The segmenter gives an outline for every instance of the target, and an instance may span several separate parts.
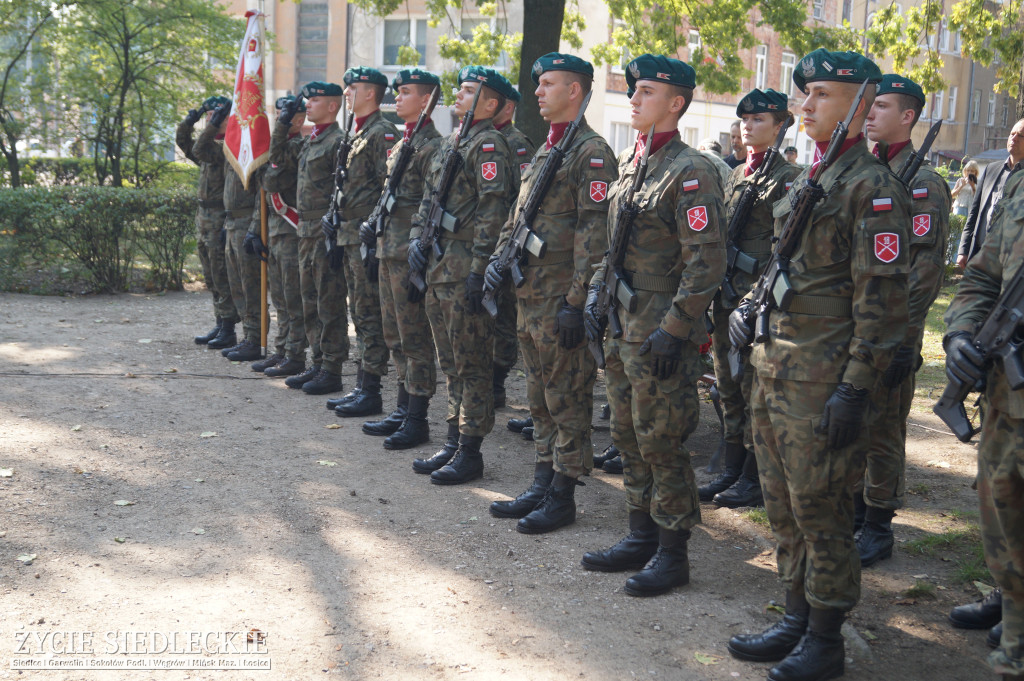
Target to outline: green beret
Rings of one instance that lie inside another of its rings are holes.
[[[204,101],[200,108],[203,111],[211,111],[223,104],[230,105],[232,101],[230,98],[223,96],[211,96]]]
[[[507,99],[518,101],[519,94],[506,78],[493,69],[476,65],[472,65],[461,68],[458,83],[471,82],[480,82]]]
[[[868,58],[856,52],[835,52],[820,48],[808,54],[800,60],[793,74],[793,82],[801,92],[806,92],[807,83],[819,81],[833,81],[860,84],[866,79],[870,82],[877,84],[882,81],[882,74],[878,66]]]
[[[397,93],[398,86],[413,84],[417,85],[440,86],[440,79],[435,75],[427,71],[416,68],[417,69],[403,69],[398,72],[391,84],[392,89]]]
[[[343,81],[346,86],[359,82],[380,85],[386,88],[389,84],[387,77],[382,73],[376,69],[369,67],[358,66],[360,67],[351,68],[346,71],[343,77]]]
[[[632,60],[627,66],[625,75],[630,97],[635,91],[635,85],[638,80],[652,80],[691,89],[696,87],[696,74],[694,69],[683,61],[661,55],[644,54]]]
[[[581,74],[593,79],[594,72],[593,65],[589,62],[573,55],[555,52],[551,52],[540,57],[534,62],[531,73],[531,78],[535,84],[539,84],[539,78],[543,73],[551,71],[567,71]]]
[[[320,81],[313,81],[303,86],[300,92],[303,97],[307,99],[318,96],[326,96],[330,97],[343,96],[342,87],[334,83],[327,83]]]
[[[916,98],[923,106],[926,102],[925,96],[921,87],[913,81],[907,78],[894,74],[885,74],[882,79],[881,84],[877,87],[876,95],[893,93],[907,95]]]
[[[281,110],[285,104],[296,99],[295,95],[287,95],[278,98],[275,102],[275,107],[277,110]],[[296,111],[301,113],[306,111],[306,107],[304,102],[300,100],[298,107]]]
[[[770,88],[764,91],[755,88],[741,99],[736,108],[736,114],[740,117],[745,114],[770,113],[788,111],[788,96]]]

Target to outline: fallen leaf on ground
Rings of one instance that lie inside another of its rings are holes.
[[[707,665],[712,665],[716,664],[721,661],[722,658],[713,655],[709,655],[699,652],[695,652],[695,659],[702,664]]]
[[[164,369],[164,373],[177,373],[178,370],[175,368]]]
[[[318,460],[317,462],[319,465],[332,467],[337,465],[337,463],[333,461],[329,460]]]
[[[973,584],[979,591],[984,598],[987,598],[994,589],[994,587],[979,581],[974,581]]]
[[[335,424],[330,424],[326,426],[326,429],[340,429],[342,425],[338,424],[334,423]]]
[[[0,478],[6,478],[13,477],[14,471],[10,468],[0,469]]]
[[[152,339],[145,338],[143,339],[139,339],[138,342],[139,343],[145,344],[153,342],[152,341]]]
[[[197,535],[201,535],[205,534],[205,530],[204,529],[199,527],[195,527],[190,530],[190,532]]]
[[[37,554],[20,554],[16,559],[25,565],[31,565],[33,561],[37,558]]]
[[[217,433],[214,431],[205,431],[200,434],[201,439],[202,438],[208,438],[217,437]]]
[[[72,427],[71,430],[73,432],[81,431],[82,427],[80,424],[79,424]]]
[[[121,537],[114,537],[114,542],[122,544],[126,542],[125,538]]]
[[[874,641],[879,638],[869,630],[864,630],[860,632],[863,638],[869,641]]]
[[[120,506],[128,506],[135,505],[136,501],[124,500],[116,500],[113,505]]]
[[[777,612],[784,615],[785,613],[785,608],[779,605],[773,603],[765,607],[766,611],[772,611]]]

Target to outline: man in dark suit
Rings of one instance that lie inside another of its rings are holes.
[[[1004,185],[1011,175],[1024,167],[1024,118],[1016,122],[1007,139],[1006,146],[1009,156],[1003,164],[992,163],[985,167],[980,174],[977,190],[963,230],[957,256],[956,265],[961,269],[965,268],[968,260],[978,252],[987,233],[991,215],[1002,194]]]

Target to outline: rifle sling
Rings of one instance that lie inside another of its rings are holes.
[[[535,267],[541,266],[562,265],[573,262],[573,250],[555,251],[548,250],[543,259],[539,259],[533,254],[526,252],[527,257],[525,263],[526,266]]]
[[[631,285],[634,289],[639,290],[663,293],[676,293],[679,288],[679,277],[670,277],[640,273],[625,270]]]
[[[843,318],[852,318],[852,303],[850,299],[831,296],[822,296],[797,294],[793,298],[786,312],[794,314]]]
[[[328,203],[321,208],[317,208],[301,211],[299,214],[301,220],[308,221],[317,221],[326,214],[330,207]]]

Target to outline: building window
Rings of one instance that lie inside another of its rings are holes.
[[[634,143],[634,135],[630,124],[625,123],[611,122],[611,132],[609,142],[615,154],[617,155]]]
[[[755,83],[754,88],[763,89],[765,86],[766,77],[767,55],[768,49],[766,45],[761,45],[756,48]]]
[[[852,21],[852,0],[844,0],[843,5],[842,19],[846,21]]]
[[[934,94],[934,103],[932,120],[941,120],[944,109],[945,95],[945,91],[939,91]]]
[[[414,47],[420,55],[418,65],[422,66],[426,65],[427,25],[427,19],[402,19],[394,20],[388,19],[383,22],[383,56],[382,63],[386,66],[399,66],[399,51],[401,47]]]
[[[824,0],[813,0],[813,18],[818,19],[824,19]]]
[[[621,53],[620,58],[618,63],[611,66],[612,73],[619,75],[624,75],[626,67],[632,59],[632,57],[627,48],[623,47]],[[613,32],[622,29],[626,29],[626,22],[620,19],[613,19]]]
[[[692,127],[685,127],[683,130],[682,137],[683,141],[689,146],[695,149],[698,147],[698,136],[699,132],[698,128]]]
[[[948,53],[950,50],[950,33],[948,27],[948,19],[943,17],[939,31],[938,43],[940,51]]]
[[[795,54],[791,52],[783,52],[781,63],[780,91],[789,97],[793,97],[793,75],[796,61]]]
[[[958,86],[951,86],[949,93],[949,105],[947,119],[949,121],[956,121],[956,112],[958,92]]]
[[[327,44],[329,25],[328,3],[324,2],[302,2],[299,7],[299,18],[297,48],[296,50],[297,82],[301,84],[313,81],[326,79],[327,57]]]
[[[996,93],[994,91],[989,93],[987,123],[988,126],[995,126]]]
[[[689,52],[688,56],[691,61],[695,58],[695,53],[702,45],[699,32],[695,30],[689,30],[688,47]]]
[[[975,89],[972,94],[970,118],[972,124],[978,124],[980,113],[981,92],[979,89]]]

